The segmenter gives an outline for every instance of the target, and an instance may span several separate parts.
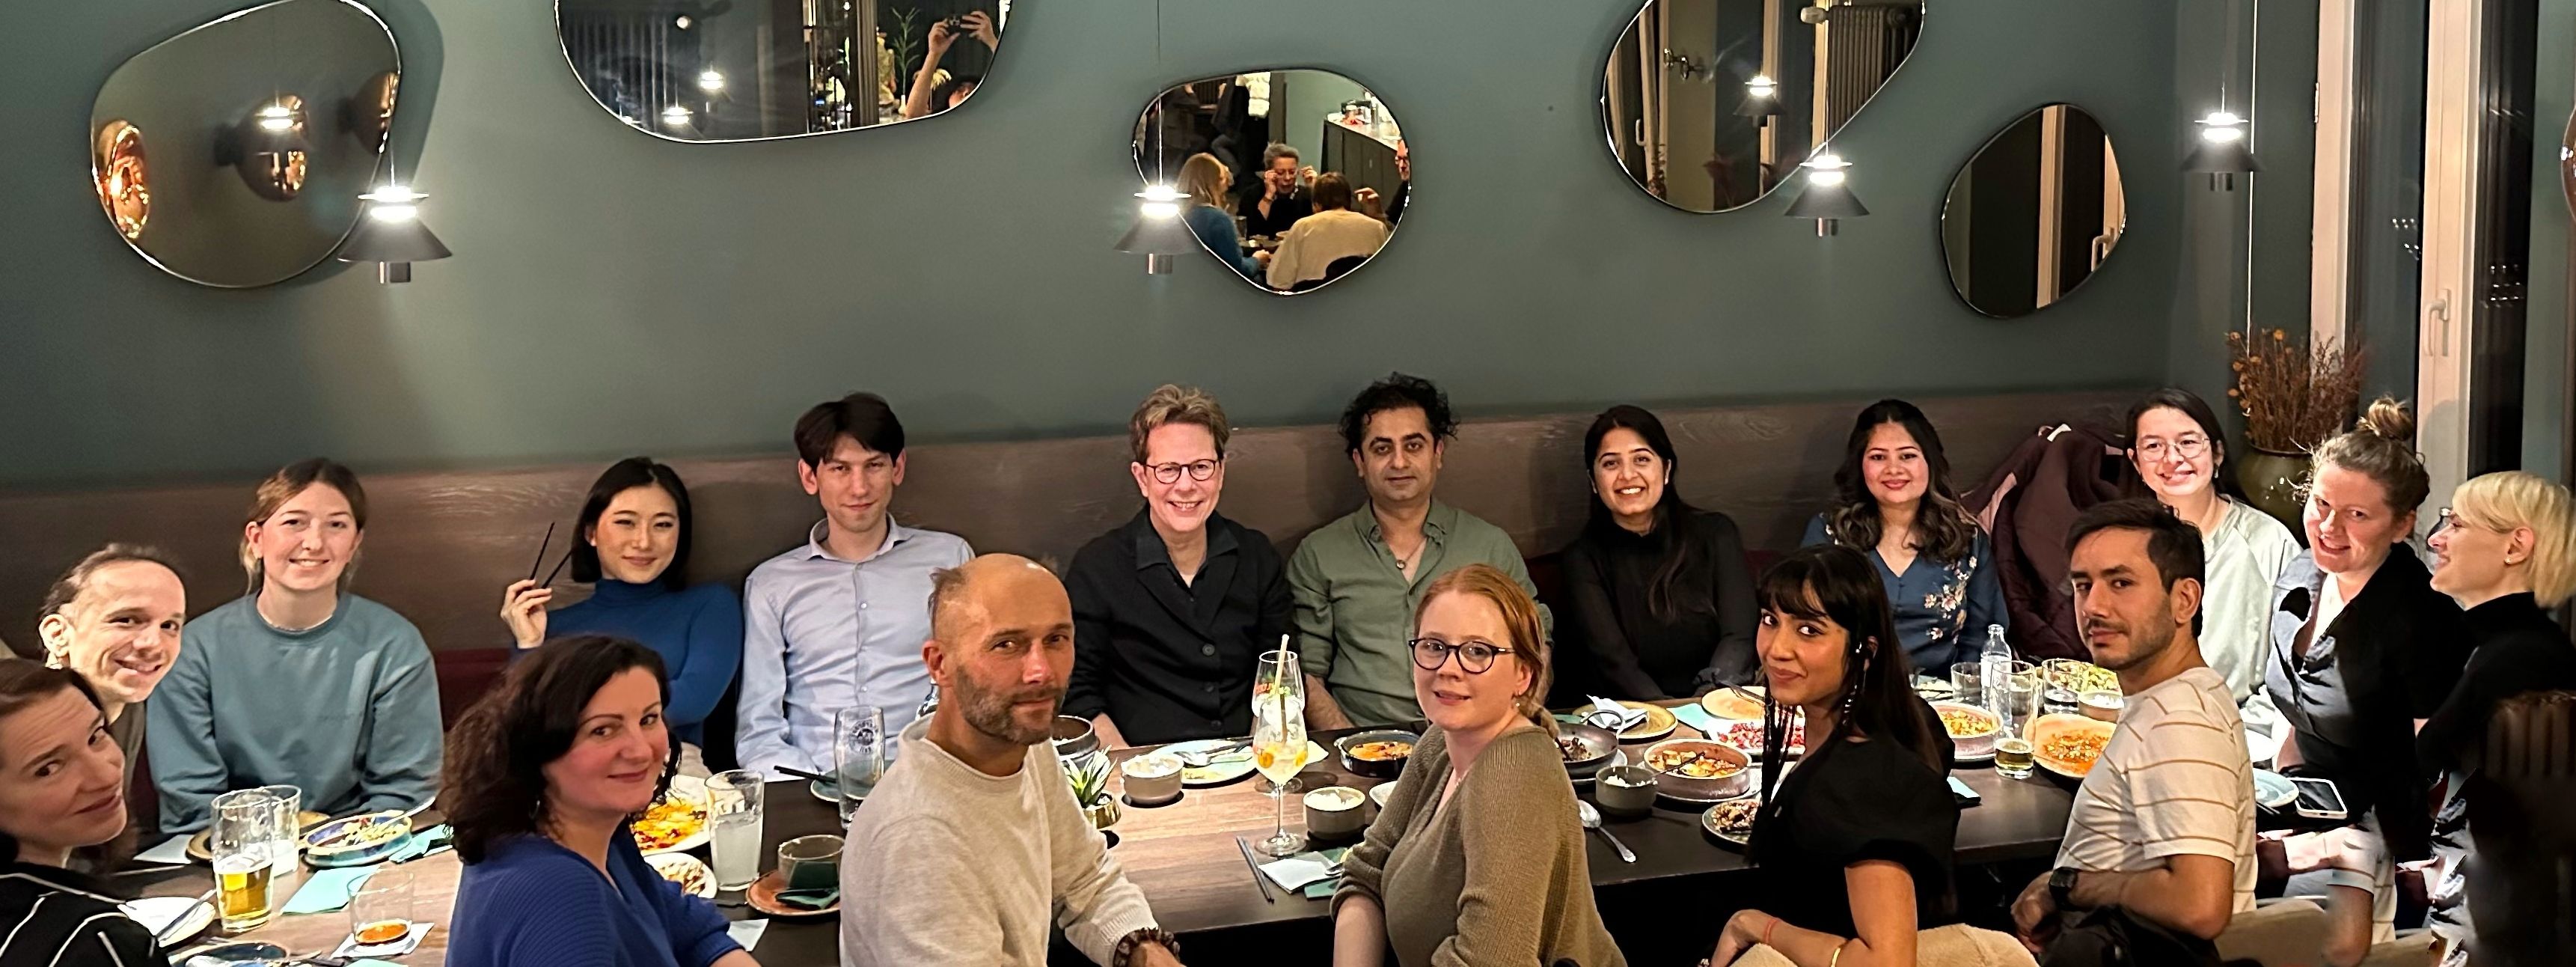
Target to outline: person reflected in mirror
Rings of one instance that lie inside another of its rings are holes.
[[[568,566],[572,581],[594,585],[590,598],[548,613],[554,591],[535,580],[518,580],[505,589],[502,616],[514,637],[513,662],[529,654],[551,635],[598,633],[632,639],[656,650],[670,671],[672,696],[662,716],[680,753],[681,772],[701,777],[709,775],[703,759],[705,723],[733,681],[741,661],[744,626],[740,601],[725,582],[687,585],[685,573],[692,541],[692,512],[687,489],[673,468],[644,456],[613,463],[593,484],[578,515]]]
[[[942,61],[961,36],[971,37],[991,51],[998,49],[998,28],[990,16],[981,10],[971,10],[959,16],[934,22],[926,35],[927,52],[913,78],[903,108],[904,119],[925,117],[952,109],[965,101],[980,83],[980,76],[969,74],[951,74],[940,66]]]
[[[896,741],[902,751],[850,820],[841,867],[840,963],[846,967],[956,965],[1044,967],[1054,933],[1102,967],[1178,967],[1176,937],[1160,928],[1144,894],[1128,877],[1074,797],[1049,740],[1076,661],[1075,618],[1065,586],[1034,561],[996,553],[935,573],[928,598],[932,629],[917,653],[945,698],[931,715],[905,726]]]
[[[153,547],[113,542],[83,558],[51,585],[39,613],[38,631],[47,665],[77,673],[99,697],[110,734],[125,758],[127,790],[134,787],[133,770],[142,759],[149,698],[177,658],[186,621],[185,588],[172,557]],[[156,826],[158,816],[131,816],[125,834],[99,848],[85,848],[74,856],[81,869],[109,873],[129,857],[136,840]]]
[[[1457,424],[1446,395],[1428,380],[1398,372],[1367,387],[1344,409],[1338,425],[1353,466],[1367,493],[1366,505],[1311,532],[1296,548],[1288,567],[1298,651],[1306,680],[1307,721],[1310,729],[1386,726],[1422,719],[1409,641],[1422,593],[1439,576],[1474,563],[1491,564],[1535,597],[1523,557],[1509,535],[1494,525],[1434,499],[1434,489]],[[1545,605],[1538,606],[1543,627],[1553,621]]]
[[[1855,421],[1842,466],[1836,470],[1837,507],[1811,520],[1801,545],[1836,543],[1863,553],[1877,565],[1895,614],[1898,634],[1912,668],[1945,674],[1953,663],[1975,660],[1990,625],[2006,624],[2008,616],[1987,533],[1961,502],[1950,481],[1950,467],[1936,429],[1919,409],[1904,400],[1886,399],[1866,407]]]
[[[1361,187],[1355,193],[1359,206],[1387,223],[1391,229],[1399,223],[1409,200],[1412,173],[1408,146],[1399,140],[1395,148],[1394,163],[1399,176],[1399,183],[1391,198],[1383,199],[1375,188]]]
[[[1387,222],[1353,210],[1355,194],[1346,178],[1338,173],[1325,173],[1315,180],[1311,194],[1315,213],[1297,221],[1287,232],[1268,264],[1267,280],[1272,288],[1287,291],[1300,291],[1336,278],[1375,254],[1384,245],[1391,231]]]
[[[1318,176],[1312,167],[1302,167],[1298,149],[1284,143],[1272,143],[1263,152],[1259,181],[1239,195],[1236,213],[1243,222],[1243,235],[1255,239],[1275,239],[1284,235],[1295,223],[1311,214],[1313,209],[1309,188]]]
[[[1263,269],[1273,254],[1265,250],[1247,255],[1236,221],[1226,208],[1227,192],[1232,176],[1226,166],[1211,154],[1199,153],[1191,156],[1183,163],[1176,189],[1187,196],[1182,218],[1200,243],[1210,252],[1248,281],[1261,285]]]
[[[1482,964],[1572,964],[1613,967],[1626,961],[1601,920],[1587,868],[1585,834],[1544,699],[1549,689],[1549,654],[1538,606],[1516,578],[1488,565],[1474,564],[1446,573],[1427,586],[1407,647],[1413,689],[1423,696],[1429,722],[1364,842],[1346,853],[1343,879],[1333,899],[1333,967],[1381,967],[1390,949],[1399,967]]]
[[[259,485],[243,530],[240,553],[250,583],[249,594],[198,616],[159,690],[146,728],[164,833],[194,832],[211,824],[210,801],[226,791],[280,783],[300,787],[303,808],[335,816],[419,807],[435,793],[442,743],[439,691],[428,648],[416,626],[382,604],[346,591],[359,561],[368,514],[367,497],[351,469],[326,459],[312,459],[278,470]]]
[[[1280,553],[1265,535],[1216,513],[1225,478],[1229,426],[1218,402],[1203,390],[1166,384],[1148,396],[1130,418],[1131,474],[1146,504],[1132,519],[1079,549],[1065,578],[1075,614],[1077,654],[1064,714],[1090,720],[1105,746],[1116,747],[1245,735],[1252,731],[1250,702],[1259,656],[1278,647],[1291,625],[1291,600]]]
[[[117,839],[127,822],[124,756],[109,733],[103,696],[75,672],[19,658],[0,658],[0,925],[0,964],[76,967],[138,967],[169,964],[152,932],[121,911],[117,891],[104,879],[68,868],[73,854]]]
[[[446,963],[455,967],[516,967],[539,964],[592,964],[604,967],[758,967],[729,933],[727,920],[714,904],[661,875],[644,857],[629,823],[669,787],[665,768],[671,740],[663,714],[670,691],[659,654],[637,642],[609,635],[583,634],[560,637],[510,668],[501,683],[461,716],[444,764],[441,797],[463,867],[456,886]]]
[[[1756,606],[1740,531],[1727,514],[1696,509],[1682,500],[1675,483],[1678,465],[1673,444],[1659,419],[1640,407],[1621,405],[1600,413],[1584,437],[1593,496],[1585,529],[1562,554],[1568,632],[1557,665],[1577,694],[1649,701],[1698,696],[1718,687],[1758,682],[1760,659],[1755,653]]]

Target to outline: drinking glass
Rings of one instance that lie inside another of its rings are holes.
[[[218,906],[224,932],[233,935],[263,926],[271,917],[273,904],[272,849],[277,821],[275,797],[256,789],[230,792],[216,798],[213,804],[213,824],[208,841],[218,888]]]
[[[762,774],[752,770],[732,770],[711,776],[706,782],[709,804],[712,868],[719,890],[736,891],[747,889],[759,878],[765,789]]]
[[[301,789],[293,785],[278,784],[259,787],[257,791],[264,792],[277,799],[278,838],[272,841],[272,863],[274,873],[294,873],[300,856],[301,808]]]
[[[1996,712],[2005,733],[2027,739],[2028,726],[2040,713],[2045,681],[2029,662],[2016,660],[2012,662],[2003,680],[1992,684],[1992,710]]]
[[[352,894],[348,907],[351,933],[360,945],[371,945],[388,943],[406,936],[410,928],[414,893],[413,881],[409,875],[381,869],[363,881],[362,887]]]
[[[1291,782],[1305,764],[1308,743],[1303,712],[1304,696],[1298,655],[1284,649],[1260,655],[1253,692],[1254,723],[1252,745],[1255,767],[1274,784],[1274,834],[1257,846],[1262,852],[1279,858],[1296,854],[1306,846],[1303,838],[1284,829],[1284,808]]]
[[[1950,677],[1956,694],[1955,701],[1983,707],[1990,704],[1984,691],[1981,661],[1968,661],[1955,663],[1950,666]]]
[[[844,828],[848,825],[859,805],[882,777],[885,766],[883,743],[884,711],[881,707],[861,705],[834,713],[834,780],[838,796],[839,817]]]

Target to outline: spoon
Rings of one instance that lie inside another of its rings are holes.
[[[1599,832],[1615,849],[1623,862],[1635,863],[1635,856],[1629,849],[1607,830],[1603,828],[1601,816],[1591,803],[1578,800],[1578,816],[1583,827],[1588,830]]]
[[[1177,751],[1173,753],[1187,767],[1193,769],[1205,769],[1216,759],[1231,756],[1249,747],[1249,741],[1240,741],[1217,748],[1203,751]]]

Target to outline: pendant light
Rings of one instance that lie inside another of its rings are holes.
[[[452,253],[418,218],[419,203],[428,196],[404,185],[394,174],[392,152],[387,150],[388,181],[359,196],[366,203],[364,217],[332,257],[339,262],[378,262],[380,284],[408,283],[411,279],[411,263],[448,258]]]
[[[1199,247],[1196,237],[1180,216],[1188,197],[1170,184],[1166,170],[1167,161],[1163,141],[1163,98],[1157,97],[1150,112],[1148,130],[1149,143],[1154,154],[1158,178],[1134,196],[1140,200],[1137,219],[1116,245],[1118,252],[1146,255],[1146,272],[1149,276],[1171,274],[1175,267],[1176,257]],[[1159,36],[1159,2],[1157,20]]]
[[[1815,219],[1819,238],[1836,234],[1838,219],[1867,216],[1869,212],[1849,189],[1846,172],[1852,165],[1834,152],[1819,152],[1799,164],[1805,170],[1804,187],[1784,214],[1789,217]]]
[[[2235,4],[2231,0],[2226,27],[2226,59],[2220,70],[2218,107],[2194,123],[2199,130],[2182,164],[2182,171],[2207,175],[2211,190],[2234,191],[2237,176],[2259,172],[2262,168],[2251,150],[2251,137],[2246,120],[2227,108],[2229,80],[2236,65],[2238,19]],[[2253,113],[2253,84],[2248,84],[2246,98],[2248,115]],[[2259,45],[2254,52],[2253,74],[2259,84]],[[2259,26],[2259,3],[2252,10]]]
[[[1739,104],[1735,113],[1739,116],[1765,119],[1782,113],[1777,96],[1777,83],[1767,75],[1756,73],[1746,83],[1746,96]]]

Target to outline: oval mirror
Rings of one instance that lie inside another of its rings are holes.
[[[178,277],[205,285],[232,288],[269,285],[292,277],[327,259],[356,225],[363,193],[370,189],[391,122],[399,60],[394,38],[370,9],[348,0],[283,0],[235,13],[180,34],[132,57],[110,74],[94,102],[90,123],[94,192],[114,231],[148,261]]]
[[[1942,242],[1950,280],[1961,299],[1984,315],[2006,319],[2025,315],[2061,300],[2092,276],[2110,255],[2125,230],[2125,202],[2117,160],[2107,134],[2096,119],[2075,105],[2051,104],[2027,114],[1986,143],[1953,179],[1942,214]]]
[[[555,15],[561,49],[576,77],[596,102],[618,120],[637,130],[672,140],[703,142],[747,141],[830,133],[934,116],[964,103],[990,69],[1010,12],[1008,0],[559,0]]]
[[[1673,207],[1695,212],[1723,211],[1751,204],[1795,176],[1801,163],[1865,105],[1899,68],[1915,45],[1923,16],[1918,0],[1816,0],[1648,0],[1612,46],[1604,74],[1602,111],[1611,152],[1636,185]]]
[[[1364,85],[1334,72],[1309,69],[1287,69],[1213,77],[1172,87],[1147,106],[1136,126],[1134,150],[1140,174],[1148,184],[1171,186],[1183,195],[1183,219],[1206,251],[1241,279],[1272,294],[1297,294],[1320,288],[1359,268],[1384,246],[1403,217],[1410,195],[1410,156],[1393,112]]]

